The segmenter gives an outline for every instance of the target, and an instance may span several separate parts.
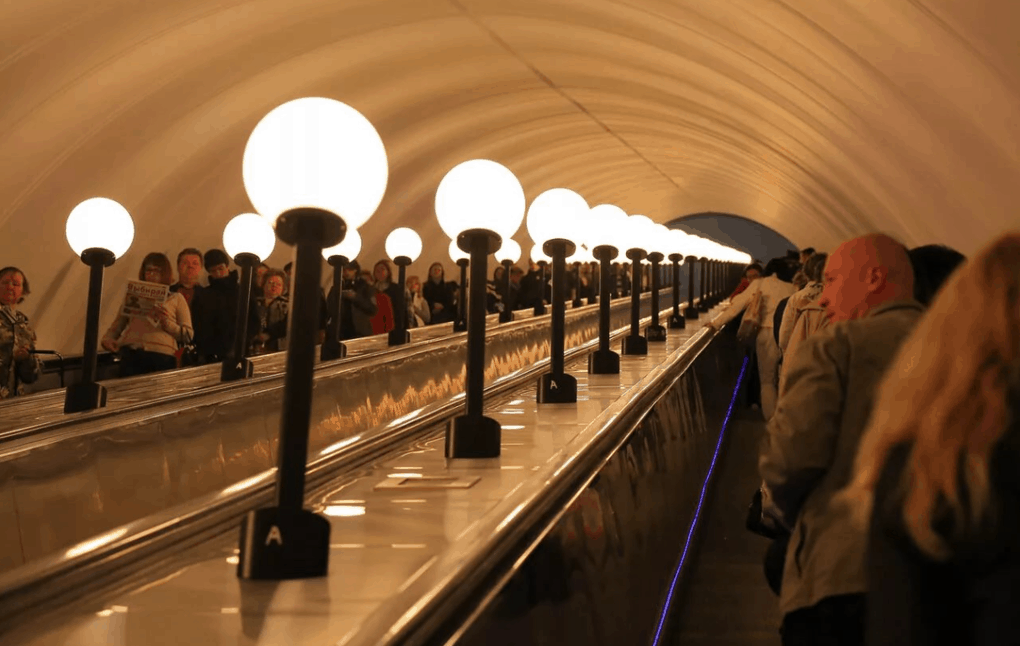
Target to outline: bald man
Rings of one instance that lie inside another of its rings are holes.
[[[770,509],[792,533],[785,554],[780,594],[783,646],[806,644],[814,646],[863,644],[865,576],[865,537],[850,520],[849,511],[832,501],[833,496],[847,485],[860,436],[869,416],[877,383],[899,346],[922,313],[922,306],[913,299],[913,276],[907,249],[890,237],[876,234],[848,240],[831,254],[826,265],[820,302],[832,324],[804,340],[788,360],[786,379],[761,448],[759,468]]]

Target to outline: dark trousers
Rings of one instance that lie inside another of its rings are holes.
[[[864,646],[865,594],[851,594],[825,598],[814,606],[794,611],[784,616],[781,630],[783,646]]]
[[[168,370],[175,369],[177,364],[175,356],[133,348],[120,348],[120,378]]]

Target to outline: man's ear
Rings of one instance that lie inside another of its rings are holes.
[[[888,269],[884,267],[871,267],[866,270],[865,277],[866,288],[869,293],[876,293],[882,290],[886,286],[888,275]]]

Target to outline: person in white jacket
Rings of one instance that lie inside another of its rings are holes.
[[[780,301],[790,296],[795,292],[795,288],[790,281],[792,273],[788,263],[783,259],[778,258],[772,260],[766,265],[763,278],[752,282],[748,288],[733,299],[727,308],[708,324],[718,330],[734,319],[747,308],[756,294],[761,294],[761,328],[756,338],[755,343],[761,389],[762,412],[766,420],[770,419],[775,411],[778,394],[778,367],[781,355],[773,330],[773,320],[776,309]]]

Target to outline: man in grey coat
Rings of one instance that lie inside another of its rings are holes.
[[[838,247],[826,264],[819,304],[824,307],[832,325],[806,339],[790,358],[783,388],[761,449],[759,467],[771,509],[792,532],[784,564],[780,603],[784,646],[807,644],[814,646],[863,644],[866,538],[850,520],[850,511],[832,498],[848,484],[860,437],[870,414],[876,385],[903,340],[922,313],[922,306],[912,299],[913,275],[906,248],[888,236],[875,234],[847,241]]]

